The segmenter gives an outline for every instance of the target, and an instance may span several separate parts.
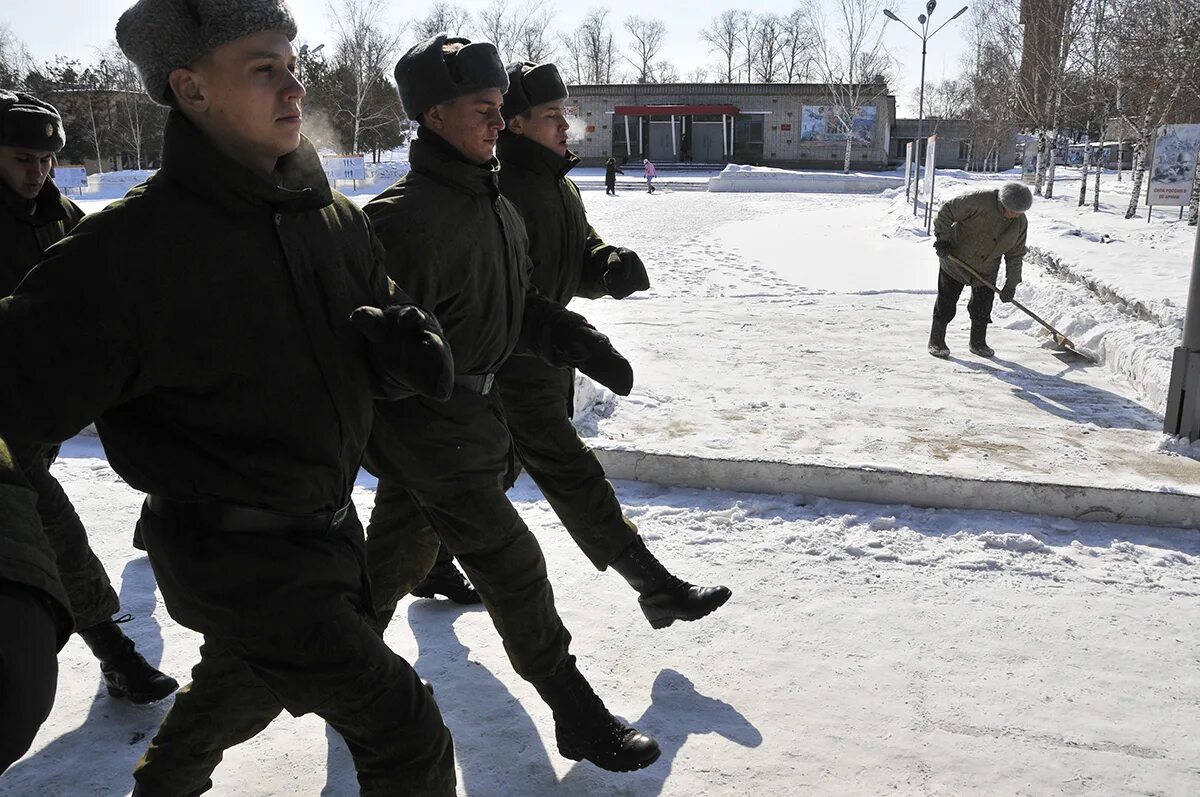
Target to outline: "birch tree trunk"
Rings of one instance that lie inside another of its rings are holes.
[[[1198,159],[1194,173],[1194,177],[1190,201],[1189,226],[1197,226],[1200,221],[1200,159]]]

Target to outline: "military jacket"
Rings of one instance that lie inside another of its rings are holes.
[[[297,150],[279,160],[275,180],[253,173],[222,153],[183,116],[173,111],[165,128],[162,170],[119,201],[83,220],[70,236],[54,246],[13,295],[0,303],[0,432],[48,442],[67,438],[95,418],[112,467],[135,489],[180,500],[215,499],[294,514],[334,510],[347,502],[371,425],[373,385],[365,339],[347,320],[354,307],[400,301],[383,268],[382,252],[361,209],[329,188],[316,152],[305,138]]]
[[[525,137],[506,133],[501,135],[497,150],[500,165],[499,184],[501,193],[517,207],[524,221],[530,244],[530,255],[533,265],[533,283],[541,294],[563,305],[575,297],[597,298],[608,294],[601,280],[610,253],[616,248],[605,243],[588,222],[585,208],[577,187],[566,175],[579,163],[579,158],[571,152],[564,158],[542,145]]]
[[[994,284],[998,278],[1001,256],[1005,262],[1005,282],[1015,284],[1021,283],[1023,259],[1027,251],[1026,243],[1028,223],[1025,213],[1011,220],[1004,217],[998,188],[964,194],[942,204],[934,223],[936,239],[950,241],[952,254],[970,265]],[[940,267],[961,283],[979,286],[980,281],[943,257]]]
[[[74,202],[62,195],[51,179],[47,179],[39,195],[32,201],[16,195],[4,182],[0,180],[0,297],[9,295],[34,265],[41,259],[45,250],[68,234],[85,215]]]
[[[450,145],[424,128],[410,147],[411,171],[364,207],[385,249],[388,274],[404,291],[437,316],[453,351],[456,373],[477,375],[495,372],[517,345],[522,329],[527,294],[531,291],[531,269],[526,231],[516,207],[500,195],[497,179],[499,167],[495,160],[480,167],[464,161]]]

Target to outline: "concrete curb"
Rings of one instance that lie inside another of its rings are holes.
[[[1000,511],[1057,516],[1087,522],[1109,522],[1200,530],[1200,495],[1032,482],[989,481],[934,474],[922,474],[857,467],[746,460],[730,460],[596,448],[595,452],[610,479],[658,483],[667,486],[773,494],[800,494],[840,500],[922,507]]]

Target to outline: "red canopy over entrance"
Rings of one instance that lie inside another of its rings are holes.
[[[615,106],[614,111],[616,115],[632,116],[653,115],[674,115],[678,116],[693,115],[739,115],[740,111],[738,107],[733,105],[708,104],[688,105],[681,104],[677,105],[659,105]]]

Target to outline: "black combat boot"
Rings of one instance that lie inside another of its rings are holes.
[[[553,712],[558,750],[563,757],[576,761],[586,759],[602,769],[617,772],[635,771],[650,765],[662,755],[658,743],[651,737],[626,724],[611,714],[578,669],[573,658],[554,675],[532,683]]]
[[[950,351],[946,343],[945,337],[948,324],[934,319],[932,325],[928,346],[928,350],[931,355],[938,358],[947,359],[950,355]]]
[[[659,629],[669,626],[676,620],[690,621],[699,619],[711,613],[728,601],[732,593],[726,586],[702,587],[693,585],[674,576],[648,551],[642,538],[638,536],[611,565],[640,594],[639,603],[652,628]]]
[[[78,632],[100,663],[108,693],[114,697],[127,699],[136,704],[150,703],[165,698],[180,687],[177,681],[154,668],[136,651],[134,644],[121,630],[115,621],[109,620],[84,629]]]
[[[138,550],[145,552],[146,548],[143,540],[141,526],[141,521],[139,520],[135,525],[135,526],[132,538],[132,547]]]
[[[411,591],[411,595],[423,598],[434,598],[438,593],[457,603],[467,605],[481,603],[481,597],[455,565],[452,558],[439,559],[425,578]]]
[[[983,321],[971,320],[970,347],[970,351],[978,356],[988,358],[993,357],[995,353],[993,349],[989,347],[986,341],[986,332],[988,325],[988,321]]]

